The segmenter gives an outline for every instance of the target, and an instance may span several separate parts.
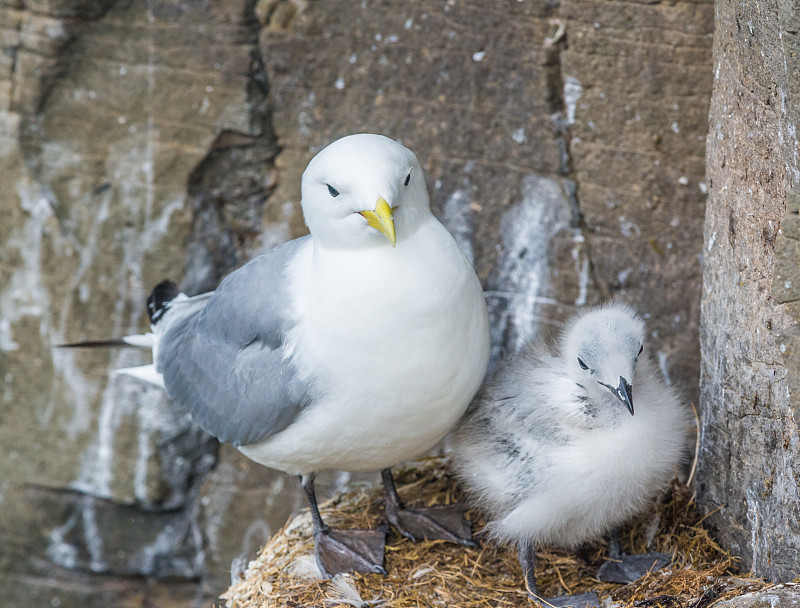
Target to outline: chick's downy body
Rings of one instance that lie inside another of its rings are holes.
[[[532,346],[510,361],[481,392],[455,434],[455,461],[460,481],[489,518],[488,532],[497,540],[530,545],[542,544],[570,548],[603,535],[641,511],[660,489],[668,483],[685,454],[690,416],[674,391],[663,383],[643,349],[644,325],[626,306],[616,304],[588,311],[570,324],[555,353]],[[626,402],[623,378],[629,389]]]

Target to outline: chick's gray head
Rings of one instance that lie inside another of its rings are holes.
[[[645,325],[633,310],[624,304],[614,303],[595,308],[577,318],[566,329],[562,342],[562,354],[571,377],[577,385],[585,390],[588,397],[602,402],[616,399],[627,407],[630,413],[634,414],[633,391],[637,363],[644,350]]]

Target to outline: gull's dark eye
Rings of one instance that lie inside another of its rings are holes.
[[[580,357],[578,357],[578,363],[581,368],[587,371],[588,367]]]
[[[409,172],[404,181],[404,186],[408,187],[410,180],[411,176],[411,172]]]
[[[643,350],[643,343],[640,347],[639,351],[638,352],[637,357],[642,354]]]
[[[340,194],[338,190],[337,190],[333,187],[331,185],[327,184],[328,191],[329,193],[332,197],[336,197]]]

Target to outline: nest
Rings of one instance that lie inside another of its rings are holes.
[[[385,567],[389,575],[351,574],[320,580],[313,556],[313,543],[311,519],[306,511],[292,520],[264,546],[258,558],[250,563],[242,580],[230,587],[222,597],[230,608],[315,607],[343,605],[401,608],[440,606],[464,608],[491,607],[531,607],[515,547],[499,546],[481,537],[484,522],[474,513],[468,513],[481,546],[471,549],[440,541],[411,542],[392,530],[386,540]],[[758,579],[737,576],[735,560],[712,539],[696,512],[689,488],[675,480],[649,512],[631,524],[623,540],[623,548],[630,552],[660,551],[674,556],[671,566],[623,586],[599,581],[593,577],[607,555],[607,545],[599,541],[573,553],[543,548],[537,554],[536,574],[539,591],[546,597],[596,590],[602,602],[608,598],[618,607],[680,607],[703,608],[715,601],[764,588],[767,584]],[[433,457],[394,471],[399,492],[410,505],[450,504],[461,499],[456,483],[446,468],[446,459]],[[321,505],[322,516],[332,527],[377,529],[384,521],[381,487],[360,487]]]

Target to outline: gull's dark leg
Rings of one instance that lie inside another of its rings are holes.
[[[385,493],[385,508],[388,521],[404,535],[412,540],[423,539],[441,539],[466,546],[476,546],[471,534],[471,522],[464,517],[465,507],[461,505],[439,505],[431,507],[409,508],[405,507],[397,492],[393,477],[390,468],[385,468],[381,472]]]
[[[528,542],[519,542],[518,547],[518,555],[525,579],[525,583],[530,598],[545,605],[553,606],[559,608],[599,608],[599,598],[594,592],[590,592],[546,598],[541,597],[537,590],[535,575],[535,546]]]
[[[613,529],[610,535],[609,546],[609,559],[598,569],[597,576],[598,580],[605,582],[621,583],[625,584],[635,581],[649,572],[661,569],[670,564],[671,558],[668,554],[653,552],[642,554],[625,554],[621,549],[619,529]]]
[[[314,488],[315,472],[308,475],[300,475],[300,481],[307,498],[310,508],[310,512],[312,519],[314,536],[329,530],[322,520],[318,507]]]
[[[300,476],[302,486],[306,494],[310,506],[315,544],[315,555],[318,567],[324,576],[330,577],[343,572],[357,572],[386,574],[383,565],[385,534],[381,532],[368,530],[337,530],[326,525],[322,519],[317,504],[314,487],[315,473]]]

